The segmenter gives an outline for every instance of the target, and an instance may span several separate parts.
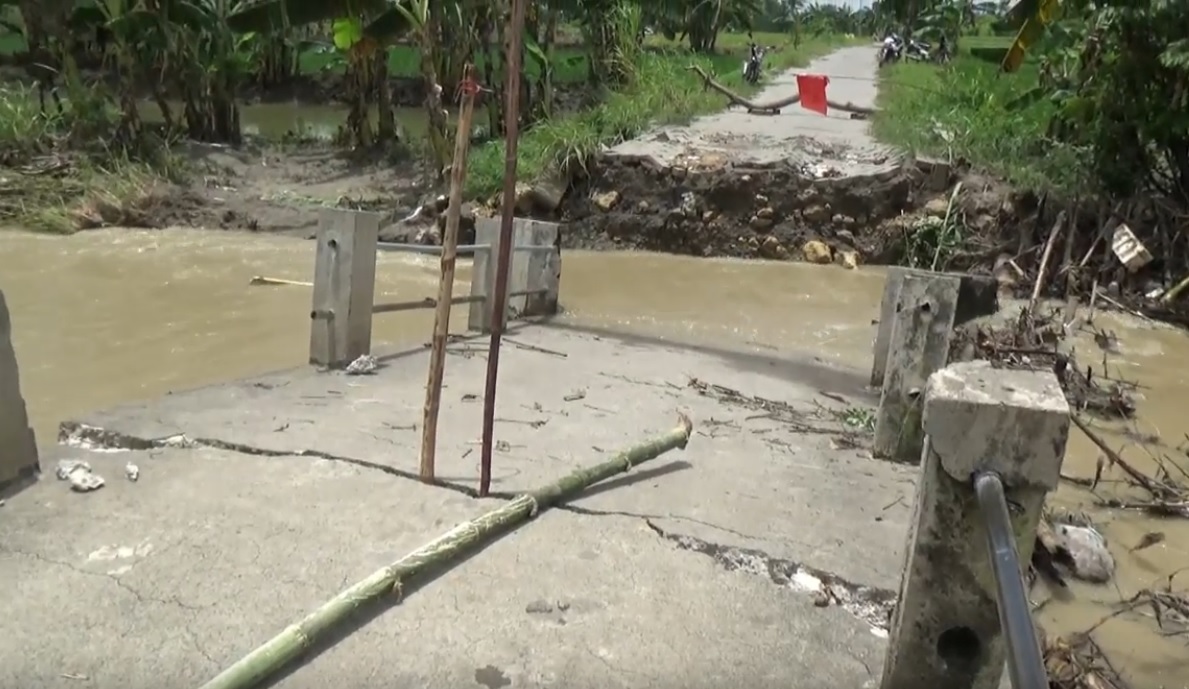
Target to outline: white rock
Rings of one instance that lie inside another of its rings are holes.
[[[1106,539],[1093,527],[1067,524],[1057,524],[1054,529],[1058,542],[1070,555],[1073,565],[1072,575],[1079,579],[1094,583],[1106,583],[1110,581],[1115,571],[1115,561],[1108,548]]]
[[[125,473],[128,479],[133,482],[137,481],[139,477],[139,467],[135,464],[131,462],[128,462],[125,467]]]
[[[59,460],[57,464],[56,475],[59,480],[68,480],[74,472],[80,470],[86,473],[90,473],[92,469],[88,462],[78,460]]]

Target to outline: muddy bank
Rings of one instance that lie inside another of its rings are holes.
[[[789,163],[729,165],[707,170],[664,165],[649,157],[609,156],[601,160],[588,180],[567,195],[561,214],[567,225],[564,243],[568,247],[598,249],[637,249],[690,255],[828,261],[835,252],[856,252],[864,262],[880,263],[896,258],[887,233],[878,231],[881,226],[916,208],[949,183],[952,171],[929,162],[908,161],[873,174],[857,176],[821,176]],[[810,240],[824,244],[830,253],[803,249]]]

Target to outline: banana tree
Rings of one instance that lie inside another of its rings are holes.
[[[413,32],[422,51],[421,71],[426,83],[430,147],[436,168],[440,171],[448,159],[449,149],[446,143],[446,118],[442,108],[433,56],[437,50],[433,42],[435,14],[430,0],[328,0],[322,3],[311,0],[263,0],[229,16],[229,24],[239,32],[287,33],[296,28],[329,23],[335,46],[346,58],[346,99],[350,106],[346,125],[354,146],[367,147],[395,140],[395,128],[388,82],[388,55],[390,46],[400,38]],[[372,103],[379,110],[379,129],[373,133],[369,115]]]

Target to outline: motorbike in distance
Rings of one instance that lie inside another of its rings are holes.
[[[765,49],[753,43],[749,43],[749,50],[747,59],[744,62],[742,75],[746,83],[751,84],[756,84],[759,80],[761,73],[762,61],[765,53]]]

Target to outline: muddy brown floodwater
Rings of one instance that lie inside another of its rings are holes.
[[[158,396],[166,392],[303,364],[307,356],[309,293],[306,287],[249,287],[252,275],[310,280],[314,244],[283,237],[190,230],[152,231],[102,230],[64,238],[0,231],[0,280],[10,305],[23,386],[40,441],[52,443],[59,420],[106,406]],[[812,352],[824,360],[863,368],[869,365],[872,324],[884,280],[878,269],[845,270],[836,266],[702,259],[651,254],[566,252],[562,296],[568,320],[577,324],[716,347]],[[1084,630],[1111,610],[1109,605],[1143,588],[1160,584],[1172,571],[1189,566],[1189,520],[1156,520],[1139,514],[1095,509],[1091,495],[1066,485],[1056,494],[1056,504],[1090,513],[1108,537],[1119,565],[1116,585],[1103,587],[1074,584],[1074,601],[1049,603],[1041,613],[1050,634]],[[1183,459],[1176,446],[1189,428],[1183,406],[1189,398],[1189,338],[1178,331],[1102,315],[1096,324],[1117,331],[1123,352],[1110,360],[1119,375],[1144,385],[1137,431],[1162,435],[1168,445],[1155,450]],[[1120,616],[1101,627],[1095,636],[1139,689],[1189,687],[1189,658],[1183,637],[1159,637],[1152,619]],[[406,300],[433,294],[437,279],[437,258],[384,252],[378,261],[377,293]],[[380,316],[375,327],[375,340],[406,345],[425,341],[433,319],[429,310]],[[1065,474],[1092,477],[1098,453],[1075,428],[1065,462]],[[1106,438],[1132,462],[1150,471],[1153,464],[1144,450],[1117,431]],[[1131,554],[1127,550],[1149,531],[1163,531],[1168,538],[1160,544]],[[458,290],[469,284],[469,266],[460,266]],[[1097,351],[1088,335],[1077,344],[1079,352]],[[465,328],[465,310],[457,309],[454,330]]]

